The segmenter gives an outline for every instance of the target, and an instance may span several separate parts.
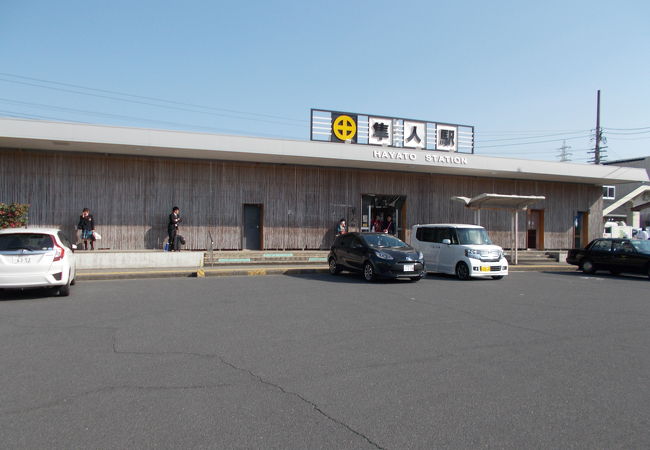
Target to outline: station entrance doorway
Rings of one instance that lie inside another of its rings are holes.
[[[394,235],[403,240],[405,239],[406,229],[406,197],[402,195],[368,194],[362,194],[362,217],[360,230],[363,232],[376,231],[381,232],[387,221],[388,216],[391,216],[394,226]],[[382,223],[382,229],[375,229],[374,223],[378,221]]]

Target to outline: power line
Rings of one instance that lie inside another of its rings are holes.
[[[30,82],[0,78],[1,81],[52,90],[119,101],[175,110],[205,114],[222,117],[263,122],[293,126],[303,126],[308,120],[295,119],[272,115],[232,110],[190,103],[137,95],[108,90],[89,87],[84,86],[10,74],[0,72],[0,75],[12,77],[44,83],[74,88],[70,89],[50,86]],[[275,119],[274,121],[251,117],[236,116],[232,114],[241,114],[266,118]],[[77,90],[80,89],[102,93],[111,95],[105,95],[89,92],[84,92]],[[287,123],[279,122],[276,120],[279,120],[296,123]]]
[[[583,133],[590,130],[577,130],[575,131],[562,133],[542,135],[517,137],[507,138],[496,139],[480,140],[482,142],[489,142],[508,141],[521,140],[534,139],[548,137],[560,136],[564,136],[568,134],[572,134]],[[477,138],[478,142],[480,138]]]
[[[544,143],[554,142],[558,142],[560,139],[550,139],[552,140],[535,141],[531,142],[527,142],[507,144],[496,145],[482,146],[477,145],[476,147],[477,149],[482,148],[488,148],[503,147],[523,145],[530,145]],[[590,137],[592,135],[588,134],[583,136],[569,137],[565,138],[565,140],[582,139]]]
[[[198,131],[209,131],[221,133],[250,134],[250,131],[234,129],[220,128],[183,123],[123,115],[108,113],[104,113],[80,109],[57,106],[37,103],[19,101],[10,99],[0,98],[0,103],[7,103],[17,105],[36,107],[57,111],[58,110],[75,114],[82,114],[85,116],[89,115],[109,118],[127,121],[131,123],[135,121],[155,123]],[[78,123],[91,123],[86,121],[81,121],[66,119],[49,117],[49,119],[54,120],[70,121]],[[282,135],[277,135],[265,133],[264,136],[283,138],[297,139],[297,137],[290,137]],[[21,113],[28,115],[30,113]]]

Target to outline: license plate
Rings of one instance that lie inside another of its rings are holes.
[[[490,272],[491,270],[489,266],[482,266],[480,270],[482,271],[480,272]]]
[[[404,272],[411,272],[415,270],[414,267],[416,266],[413,264],[405,264],[403,267]]]
[[[31,256],[18,256],[14,257],[14,264],[29,264],[31,261]]]

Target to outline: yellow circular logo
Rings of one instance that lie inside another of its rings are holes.
[[[333,121],[332,125],[332,129],[336,137],[342,141],[350,140],[354,138],[357,129],[356,122],[350,117],[346,115],[340,115]]]

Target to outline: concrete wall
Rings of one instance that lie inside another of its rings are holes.
[[[188,251],[174,252],[150,251],[122,251],[118,252],[110,251],[75,251],[75,258],[77,269],[109,269],[132,268],[198,268],[203,266],[203,261],[204,253]]]

